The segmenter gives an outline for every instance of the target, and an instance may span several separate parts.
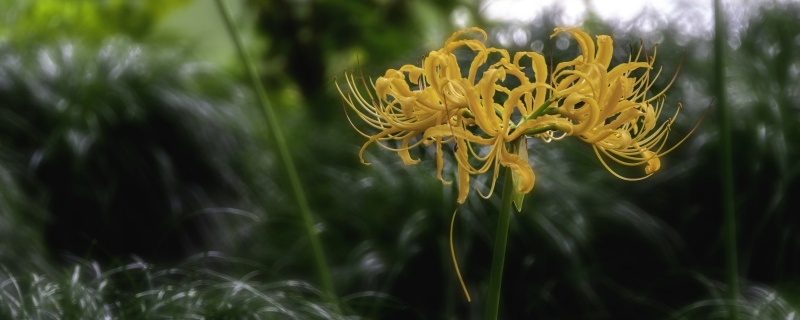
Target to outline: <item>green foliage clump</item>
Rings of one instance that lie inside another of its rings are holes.
[[[187,62],[176,52],[162,51],[120,40],[112,40],[100,46],[86,45],[76,42],[22,49],[7,46],[0,49],[0,143],[3,147],[4,165],[13,168],[12,179],[23,186],[20,201],[34,201],[46,212],[41,219],[48,246],[57,257],[64,251],[85,258],[113,259],[135,253],[149,259],[180,259],[183,254],[199,249],[220,214],[230,207],[243,211],[253,210],[254,177],[248,156],[257,146],[253,133],[251,110],[246,103],[247,95],[207,65]],[[23,209],[8,213],[20,217],[31,215]]]
[[[0,29],[0,35],[15,42],[23,43],[33,41],[38,42],[61,38],[65,36],[80,37],[86,40],[100,41],[104,38],[120,34],[124,34],[133,38],[141,38],[149,32],[153,25],[173,10],[188,3],[188,0],[112,0],[108,1],[86,0],[48,0],[26,1],[3,0],[12,10],[6,13],[4,24]]]
[[[329,108],[328,105],[338,103],[327,94],[333,92],[330,78],[358,60],[367,65],[382,65],[393,62],[400,57],[414,59],[416,54],[425,53],[419,50],[420,39],[427,38],[434,32],[443,37],[451,31],[446,16],[458,5],[457,1],[382,1],[358,0],[307,1],[280,0],[276,1],[250,1],[257,15],[257,30],[265,39],[267,46],[264,56],[264,75],[269,89],[298,90],[302,101],[315,112],[311,114],[318,120],[326,119],[334,114],[339,108]]]

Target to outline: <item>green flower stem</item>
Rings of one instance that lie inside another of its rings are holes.
[[[316,270],[321,289],[330,301],[337,301],[330,272],[324,253],[303,188],[283,134],[280,128],[274,111],[268,99],[262,83],[257,73],[255,66],[244,47],[241,37],[235,26],[231,13],[223,0],[216,0],[217,7],[224,20],[230,36],[233,40],[240,58],[248,73],[253,88],[257,94],[258,101],[262,108],[266,120],[277,147],[282,163],[290,181],[291,186],[302,220],[313,255]]]
[[[468,109],[464,109],[461,111],[461,115],[466,118],[473,119],[475,118],[473,113]]]
[[[500,300],[502,279],[508,233],[512,211],[512,200],[515,193],[511,169],[506,169],[500,210],[499,215],[496,235],[493,252],[492,266],[490,276],[489,289],[486,304],[485,315],[484,319],[489,320],[496,320],[498,316]]]
[[[524,132],[525,135],[531,136],[549,131],[553,131],[557,129],[556,125],[545,125],[545,126],[537,128],[533,128],[529,129]]]
[[[716,82],[714,89],[720,115],[719,119],[721,144],[720,159],[721,163],[720,172],[722,179],[724,226],[724,236],[726,247],[726,259],[728,290],[728,299],[730,303],[730,319],[738,320],[738,297],[739,293],[738,272],[738,262],[736,220],[734,204],[734,191],[732,167],[731,116],[726,104],[725,79],[725,62],[724,57],[726,38],[725,40],[726,30],[722,7],[720,0],[714,0],[715,22],[715,30],[714,53],[715,63],[714,67]]]
[[[556,96],[557,97],[552,97],[544,102],[543,104],[536,109],[529,115],[523,119],[520,123],[520,124],[526,120],[531,120],[543,115],[550,105],[555,101],[560,99],[560,97]]]

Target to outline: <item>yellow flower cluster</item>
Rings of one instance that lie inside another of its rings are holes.
[[[463,203],[468,195],[470,176],[492,172],[491,187],[485,197],[491,196],[501,167],[508,167],[516,179],[517,193],[525,194],[532,190],[536,178],[526,156],[525,136],[538,137],[548,141],[573,135],[592,145],[604,166],[617,176],[626,179],[609,167],[604,157],[629,166],[646,164],[644,179],[659,169],[659,158],[671,150],[663,150],[670,124],[676,115],[660,125],[656,125],[664,103],[664,91],[648,97],[647,93],[653,84],[649,75],[656,55],[642,63],[632,59],[609,70],[613,48],[612,38],[598,35],[596,45],[589,35],[577,28],[556,29],[553,36],[566,31],[576,39],[581,49],[581,55],[570,61],[559,63],[548,78],[548,67],[543,56],[535,52],[518,52],[512,57],[506,50],[485,46],[487,34],[480,28],[469,28],[455,33],[446,41],[443,48],[432,52],[423,60],[421,66],[405,65],[398,69],[389,69],[374,82],[345,73],[348,94],[336,85],[347,106],[363,121],[379,132],[369,135],[357,129],[367,140],[359,154],[364,165],[363,152],[372,143],[398,153],[406,166],[420,162],[412,157],[409,150],[420,145],[435,146],[437,177],[445,183],[451,183],[443,177],[443,146],[452,144],[457,164],[459,191],[458,202]],[[461,38],[468,33],[478,33],[484,40]],[[462,71],[458,58],[472,58],[462,63],[469,68]]]

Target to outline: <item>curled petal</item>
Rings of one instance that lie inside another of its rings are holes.
[[[456,201],[460,204],[463,204],[467,197],[469,193],[470,187],[469,188],[470,173],[468,168],[468,164],[464,164],[459,161],[458,163],[459,195]],[[467,147],[463,140],[457,140],[457,144],[458,148],[465,151]]]
[[[469,142],[476,143],[483,145],[490,145],[494,143],[494,138],[484,138],[476,135],[468,130],[458,127],[454,127],[447,125],[439,125],[427,129],[424,133],[423,137],[427,139],[431,138],[440,137],[444,137],[453,136],[457,138],[457,140],[465,140]]]
[[[519,184],[517,192],[524,194],[526,194],[533,189],[535,182],[535,176],[531,167],[528,162],[528,159],[523,159],[516,155],[509,152],[503,148],[500,154],[500,164],[509,168],[510,168],[519,179]]]
[[[660,168],[660,161],[658,155],[654,152],[647,150],[643,152],[643,157],[647,159],[647,165],[645,168],[645,174],[651,174],[659,170]]]
[[[418,159],[414,159],[410,156],[409,149],[409,143],[412,138],[412,136],[408,136],[402,140],[402,145],[398,153],[402,160],[405,165],[413,165],[418,163],[421,161]]]
[[[594,43],[589,35],[580,29],[578,28],[556,28],[551,38],[552,38],[561,33],[566,32],[572,35],[578,43],[581,49],[583,60],[587,62],[591,62],[595,56],[595,48]]]
[[[612,38],[606,35],[598,35],[597,38],[597,42],[598,50],[595,57],[595,62],[601,64],[604,69],[608,69],[610,63],[613,56],[613,42]]]

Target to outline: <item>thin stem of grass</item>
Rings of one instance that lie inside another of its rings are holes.
[[[217,7],[224,21],[228,32],[234,43],[239,56],[247,71],[252,86],[257,95],[258,101],[261,106],[271,134],[274,138],[283,165],[290,182],[312,252],[318,278],[322,291],[331,302],[336,302],[336,297],[330,272],[318,234],[314,224],[313,217],[306,198],[305,192],[301,183],[285,139],[279,125],[274,111],[269,101],[252,59],[245,49],[240,35],[236,27],[230,11],[223,0],[216,0]]]
[[[722,185],[725,242],[726,246],[726,268],[728,287],[728,299],[730,303],[730,319],[738,320],[738,297],[739,293],[738,272],[738,260],[736,218],[734,203],[734,191],[732,161],[731,116],[726,104],[725,79],[725,60],[726,30],[721,0],[714,0],[715,22],[715,36],[714,49],[715,63],[714,68],[716,81],[715,94],[720,114],[719,118],[720,134],[720,153]]]
[[[496,236],[494,246],[491,272],[484,319],[489,320],[495,320],[498,318],[502,280],[508,233],[512,211],[512,202],[514,194],[514,186],[511,169],[506,169],[501,201],[501,206],[499,214]]]

